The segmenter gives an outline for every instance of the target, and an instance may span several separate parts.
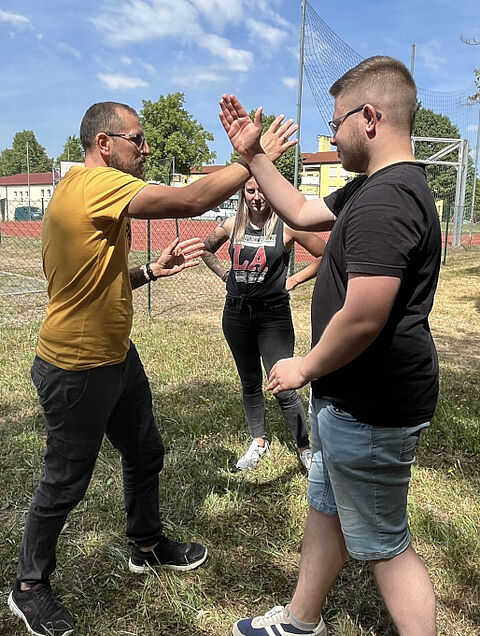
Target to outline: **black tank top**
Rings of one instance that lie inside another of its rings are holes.
[[[256,229],[249,223],[244,236],[239,243],[230,242],[229,253],[231,261],[231,270],[226,284],[227,297],[233,298],[246,297],[260,301],[269,301],[289,298],[285,286],[289,256],[285,249],[284,242],[283,222],[278,219],[270,236],[264,236],[264,228]]]

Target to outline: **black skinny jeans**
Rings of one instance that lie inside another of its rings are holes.
[[[83,498],[91,478],[104,434],[122,455],[124,495],[127,518],[127,536],[140,545],[151,545],[162,535],[162,526],[159,510],[158,475],[163,465],[164,446],[153,417],[151,392],[144,369],[133,343],[123,363],[81,371],[66,371],[44,361],[37,356],[34,361],[31,374],[43,408],[47,439],[44,471],[27,516],[17,572],[18,580],[35,581],[48,578],[56,567],[56,548],[58,537],[69,513]]]
[[[227,298],[223,314],[222,326],[224,334],[233,355],[241,381],[245,414],[252,438],[259,438],[265,436],[265,403],[262,388],[263,377],[261,365],[262,360],[268,378],[273,365],[280,359],[292,357],[294,348],[294,331],[288,299],[277,302],[252,302],[245,298]],[[284,418],[299,449],[309,446],[307,423],[303,405],[295,390],[279,392],[276,396]]]

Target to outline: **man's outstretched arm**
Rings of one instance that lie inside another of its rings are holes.
[[[135,195],[125,210],[126,216],[146,219],[195,217],[223,202],[236,192],[251,175],[247,163],[241,160],[213,174],[208,175],[187,186],[180,188],[156,185],[148,185]],[[297,128],[291,120],[284,122],[284,115],[276,118],[261,139],[261,144],[266,154],[274,161],[280,157],[286,150],[296,144],[296,140],[289,140]]]
[[[219,116],[233,146],[245,161],[271,206],[286,223],[294,229],[322,231],[331,229],[336,218],[322,199],[316,200],[308,200],[281,175],[263,150],[260,141],[262,126],[262,108],[257,108],[253,123],[245,109],[235,96],[224,95],[220,103],[221,111]]]

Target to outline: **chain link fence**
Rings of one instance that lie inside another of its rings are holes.
[[[42,319],[47,301],[47,286],[42,267],[41,240],[42,220],[0,221],[0,322],[4,324]],[[207,312],[212,305],[219,306],[217,301],[225,296],[225,284],[206,267],[201,261],[198,267],[191,268],[173,277],[167,277],[146,285],[134,291],[135,313],[147,313],[153,316],[171,313],[180,313],[188,311]],[[159,256],[162,250],[178,235],[181,240],[196,237],[203,239],[210,234],[217,225],[217,221],[188,219],[147,221],[132,219],[132,245],[130,255],[130,267],[138,266]],[[305,266],[312,258],[302,247],[296,246],[293,268],[299,269]],[[228,243],[217,251],[217,257],[228,265]],[[328,232],[321,237],[328,240]]]

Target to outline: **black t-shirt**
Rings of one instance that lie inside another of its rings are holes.
[[[226,287],[228,297],[247,297],[252,300],[261,301],[275,301],[283,299],[288,300],[289,296],[285,286],[289,256],[284,246],[284,225],[278,217],[271,235],[265,236],[264,228],[256,229],[248,222],[244,236],[238,244],[232,240],[229,249],[231,268]]]
[[[368,178],[359,177],[342,189],[326,198],[326,202],[337,218],[319,268],[312,303],[312,347],[316,344],[333,316],[344,304],[349,273],[392,276],[401,278],[401,286],[387,323],[373,343],[353,361],[338,370],[312,382],[313,393],[318,398],[326,398],[358,419],[373,425],[391,427],[416,425],[432,419],[438,396],[438,361],[428,321],[438,277],[441,253],[441,237],[439,219],[432,195],[427,185],[424,167],[413,162],[401,162],[382,169]]]

